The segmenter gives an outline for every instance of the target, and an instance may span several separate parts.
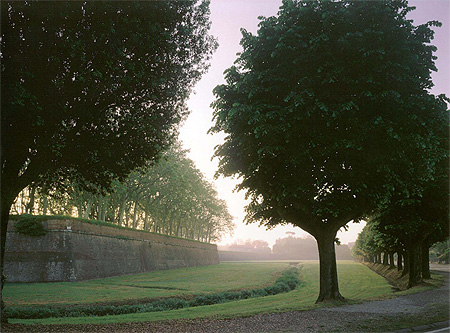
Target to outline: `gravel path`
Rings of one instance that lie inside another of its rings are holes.
[[[363,329],[358,324],[382,318],[386,320],[401,315],[424,315],[427,305],[438,304],[449,304],[449,273],[441,272],[446,278],[446,283],[441,287],[433,290],[386,300],[366,302],[361,304],[347,305],[337,307],[325,308],[309,311],[266,314],[257,315],[245,318],[188,320],[181,320],[158,322],[129,323],[104,325],[65,325],[33,326],[32,332],[163,332],[324,332],[337,331],[370,332],[369,328]],[[30,332],[30,327],[23,325],[9,325],[2,331],[7,332]]]

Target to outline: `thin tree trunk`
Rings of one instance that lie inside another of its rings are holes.
[[[45,195],[44,194],[42,199],[43,201],[43,215],[47,215],[48,205],[48,197]]]
[[[33,187],[29,189],[29,200],[26,211],[27,214],[33,214],[34,212],[35,194],[35,188]]]
[[[383,265],[388,265],[388,252],[385,251],[383,254]]]
[[[121,203],[119,210],[119,221],[118,223],[121,227],[123,224],[123,220],[125,209],[126,202],[124,199]]]
[[[390,252],[389,255],[390,268],[395,268],[394,257],[394,252]]]
[[[409,270],[409,254],[407,250],[403,253],[404,263],[404,268],[402,274],[402,276],[406,276],[404,275],[408,274]]]
[[[130,227],[130,223],[131,217],[130,219],[130,214],[132,203],[128,203],[130,204],[126,205],[125,218],[126,227]]]
[[[147,208],[145,208],[144,211],[144,221],[143,230],[148,230],[148,215]]]
[[[132,223],[132,227],[136,229],[137,227],[137,208],[138,202],[139,201],[135,200],[134,205],[133,218]]]
[[[399,250],[397,253],[397,267],[398,271],[402,270],[403,268],[402,263],[403,257],[401,252]]]
[[[90,196],[87,203],[85,213],[84,211],[83,218],[85,219],[89,219],[89,218],[91,211],[93,203],[93,197],[91,194]]]
[[[344,300],[343,296],[339,292],[337,272],[336,258],[334,241],[336,236],[336,232],[333,232],[324,230],[322,234],[315,236],[318,245],[320,265],[320,289],[319,296],[315,303],[331,300]]]

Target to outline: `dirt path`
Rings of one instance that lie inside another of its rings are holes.
[[[400,319],[412,324],[409,326],[417,326],[417,318],[421,318],[428,323],[434,323],[433,316],[440,313],[449,311],[449,272],[439,272],[445,276],[446,281],[442,287],[419,293],[386,300],[366,302],[361,304],[349,305],[306,311],[255,315],[247,318],[190,320],[181,320],[157,322],[128,323],[104,325],[64,325],[34,326],[30,331],[30,326],[22,325],[9,325],[3,328],[3,332],[121,332],[328,332],[332,331],[359,332],[392,331]],[[425,326],[422,331],[431,330],[431,326]]]

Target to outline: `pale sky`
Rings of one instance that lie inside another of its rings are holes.
[[[243,192],[232,192],[238,181],[228,178],[213,179],[218,163],[217,159],[211,160],[215,145],[222,143],[224,134],[208,135],[207,131],[212,125],[212,110],[209,105],[215,100],[212,91],[217,85],[225,82],[223,72],[232,65],[237,58],[236,54],[242,50],[239,44],[241,37],[240,28],[244,28],[256,35],[258,21],[257,16],[272,16],[276,14],[281,4],[281,0],[211,0],[211,34],[218,39],[219,47],[213,56],[209,71],[195,87],[196,94],[192,95],[188,103],[191,113],[181,130],[180,137],[185,148],[190,150],[189,156],[208,179],[214,183],[220,198],[226,200],[230,213],[234,218],[235,227],[234,235],[225,235],[219,245],[229,244],[239,239],[264,240],[271,246],[275,243],[276,239],[285,237],[287,231],[294,231],[298,237],[308,234],[297,227],[290,226],[279,226],[269,231],[257,224],[246,225],[242,222],[245,215],[244,210],[246,203]],[[450,97],[449,47],[450,35],[450,0],[415,0],[408,3],[418,8],[409,14],[415,25],[421,24],[431,20],[437,20],[442,22],[443,26],[435,29],[435,38],[433,44],[438,47],[436,64],[439,71],[432,76],[435,86],[432,91],[435,94],[444,93]],[[348,231],[338,232],[338,236],[343,244],[355,241],[365,223],[350,223]]]

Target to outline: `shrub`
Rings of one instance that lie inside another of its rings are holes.
[[[42,223],[37,217],[30,215],[20,215],[15,225],[16,229],[19,233],[30,236],[37,237],[46,235],[47,233]]]

